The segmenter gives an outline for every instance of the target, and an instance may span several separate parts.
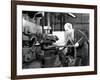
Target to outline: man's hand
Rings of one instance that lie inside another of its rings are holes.
[[[79,47],[79,43],[77,43],[73,46],[78,47]]]

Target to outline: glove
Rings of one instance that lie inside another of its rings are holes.
[[[73,46],[78,47],[79,47],[79,43],[77,43]]]

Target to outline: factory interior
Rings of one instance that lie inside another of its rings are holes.
[[[34,11],[22,11],[22,69],[44,68],[59,67],[63,67],[88,66],[89,64],[89,14],[85,13],[74,13],[56,12],[52,12]],[[67,26],[69,27],[66,27]]]

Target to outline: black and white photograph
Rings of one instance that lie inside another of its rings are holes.
[[[28,3],[21,1],[23,2],[13,2],[12,15],[12,66],[12,77],[15,78],[19,79],[32,78],[40,78],[51,77],[66,76],[83,75],[96,74],[97,67],[96,69],[97,62],[96,60],[97,55],[96,53],[97,45],[96,41],[97,37],[96,33],[97,27],[96,23],[97,21],[96,10],[97,10],[96,6],[84,5],[64,4],[53,3],[31,2],[26,2]]]
[[[90,15],[87,13],[73,13],[69,12],[65,13],[59,12],[54,12],[36,11],[29,11],[23,10],[22,13],[22,69],[29,69],[40,68],[44,68],[63,67],[70,67],[85,66],[89,66],[89,43],[90,45],[89,39],[90,19]]]

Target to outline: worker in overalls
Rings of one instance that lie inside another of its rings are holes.
[[[67,48],[65,48],[65,52],[64,52],[69,58],[69,55],[72,62],[73,58],[75,58],[74,61],[73,67],[74,65],[77,66],[85,66],[89,65],[89,40],[86,34],[86,30],[82,31],[83,30],[76,30],[74,31],[72,27],[72,24],[70,23],[66,23],[64,27],[65,29],[65,37]],[[74,45],[71,47],[67,47],[70,45]]]
[[[77,36],[77,40],[79,41],[76,41],[76,52],[77,50],[76,57],[75,66],[88,66],[89,64],[89,40],[85,32],[87,31],[77,30],[77,33],[76,31],[75,36]]]

